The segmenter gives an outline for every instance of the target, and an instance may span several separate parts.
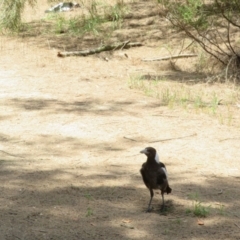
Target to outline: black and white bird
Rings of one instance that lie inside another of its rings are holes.
[[[162,205],[161,210],[164,210],[165,205],[164,198],[164,193],[168,193],[167,194],[171,193],[172,189],[169,187],[167,171],[165,165],[159,161],[159,157],[157,153],[156,149],[155,149],[151,147],[148,147],[139,152],[144,154],[148,157],[146,162],[142,164],[142,168],[140,170],[143,180],[147,188],[149,189],[150,193],[150,200],[148,206],[147,212],[151,212],[151,204],[154,194],[153,190],[158,188],[161,192],[162,198]]]

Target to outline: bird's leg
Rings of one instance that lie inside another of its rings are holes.
[[[165,207],[164,196],[164,192],[161,192],[162,198],[162,202],[161,211],[164,211]]]
[[[146,212],[151,212],[152,208],[151,209],[151,204],[154,194],[152,189],[148,189],[150,190],[150,196],[151,194],[150,200],[148,206],[148,208]]]
[[[147,212],[151,212],[152,208],[151,209],[152,196],[151,196],[148,206],[147,210],[145,211]]]

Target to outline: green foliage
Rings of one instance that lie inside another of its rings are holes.
[[[96,34],[97,34],[101,25],[102,21],[102,19],[97,15],[91,15],[85,16],[85,15],[77,17],[66,18],[64,14],[58,13],[59,14],[52,13],[54,14],[48,14],[46,20],[52,22],[52,26],[54,33],[60,34],[66,32],[72,34],[83,34],[87,32],[92,32]]]
[[[209,216],[210,210],[210,206],[207,207],[203,206],[201,202],[199,201],[195,201],[193,204],[193,213],[195,216],[202,217],[207,217],[208,214]]]
[[[225,206],[221,204],[219,207],[218,212],[219,210],[219,214],[223,216],[226,215]]]
[[[121,21],[124,17],[127,11],[127,7],[126,6],[123,2],[124,1],[118,1],[115,5],[111,6],[105,6],[104,8],[104,12],[105,18],[113,22],[117,22]]]
[[[194,105],[196,109],[207,107],[207,104],[203,101],[202,96],[198,95],[197,95],[194,100]]]
[[[93,32],[94,34],[98,34],[101,24],[104,22],[104,18],[103,20],[100,16],[96,15],[90,15],[90,17],[84,17],[82,20],[82,25],[84,34],[86,32]]]
[[[56,15],[57,20],[56,22],[55,29],[56,33],[60,33],[64,31],[64,28],[66,24],[66,20],[64,16],[62,15]]]
[[[196,192],[192,192],[188,194],[188,197],[189,199],[197,201],[199,198],[199,194]]]
[[[216,114],[216,111],[218,107],[221,100],[219,100],[218,95],[217,97],[216,93],[214,93],[211,101],[210,106],[211,109],[213,114]]]
[[[176,8],[176,12],[179,18],[182,18],[184,24],[188,24],[193,27],[196,28],[206,29],[208,27],[208,23],[206,19],[206,16],[202,10],[201,12],[202,1],[200,0],[187,0],[186,3],[180,5]]]
[[[207,206],[202,205],[202,202],[199,201],[199,194],[197,192],[193,192],[188,195],[189,198],[193,200],[192,204],[192,208],[187,208],[186,210],[186,214],[188,214],[193,213],[195,216],[200,217],[207,217],[208,214],[209,216],[210,210],[210,206],[205,207]]]
[[[131,76],[128,82],[130,88],[138,89],[142,91],[148,96],[153,97],[160,99],[162,104],[167,106],[172,109],[175,106],[181,106],[185,108],[193,106],[197,111],[201,109],[214,115],[216,114],[221,100],[216,92],[205,93],[203,89],[199,88],[195,91],[193,90],[191,86],[186,85],[182,84],[173,84],[163,79],[148,80],[148,81],[144,80],[141,76]],[[234,100],[231,101],[234,102]]]
[[[92,195],[90,193],[86,193],[84,196],[86,199],[91,200],[92,200]]]
[[[232,28],[240,28],[239,20],[240,16],[240,0],[212,0],[208,1],[200,0],[158,0],[165,12],[167,12],[166,18],[168,18],[173,25],[173,26],[186,33],[186,35],[194,40],[199,44],[206,53],[211,55],[221,63],[229,67],[232,57],[235,56],[237,60],[235,70],[233,62],[231,70],[235,75],[239,75],[239,55],[232,32]]]
[[[87,209],[86,217],[89,217],[93,215],[93,211],[89,206]]]
[[[53,30],[50,31],[58,34],[63,33],[79,34],[83,34],[87,32],[91,32],[95,34],[98,34],[102,28],[103,24],[110,21],[113,25],[113,29],[118,28],[126,12],[126,6],[121,0],[117,1],[117,4],[113,5],[100,4],[100,3],[94,0],[88,2],[85,7],[88,13],[70,18],[65,15],[61,13],[48,13],[45,18],[46,20],[51,22]],[[15,31],[19,32],[23,29],[23,25],[21,21],[21,16],[27,2],[29,4],[33,7],[37,0],[0,0],[0,6],[2,7],[3,11],[0,12],[0,29],[7,29],[11,31]],[[53,3],[60,2],[54,0],[49,0],[48,3]]]
[[[65,32],[73,34],[84,34],[90,32],[96,35],[100,32],[103,27],[103,24],[110,21],[113,25],[113,29],[120,26],[119,24],[122,20],[124,16],[126,9],[124,4],[119,2],[113,6],[105,5],[101,5],[95,1],[91,1],[91,3],[86,7],[87,13],[76,17],[70,18],[66,18],[62,13],[54,14],[49,14],[48,20],[51,20],[53,23],[55,33],[65,33]]]
[[[187,215],[191,213],[193,211],[189,208],[187,208],[185,212],[186,212]]]
[[[175,223],[179,225],[183,222],[182,221],[180,218],[177,218],[175,222],[177,222]]]
[[[5,29],[13,31],[18,31],[20,30],[22,25],[21,22],[21,15],[24,9],[25,4],[27,3],[33,7],[36,2],[36,0],[0,0],[1,11],[0,12],[0,28],[1,30]]]

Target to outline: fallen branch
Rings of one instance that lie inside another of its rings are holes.
[[[144,61],[159,61],[173,59],[182,58],[191,57],[195,57],[199,55],[196,54],[184,54],[180,55],[176,55],[163,57],[159,58],[143,59],[141,60]]]
[[[163,142],[166,141],[174,140],[186,138],[198,135],[195,133],[193,134],[181,137],[173,138],[163,139],[151,141],[149,143]]]
[[[58,52],[58,57],[78,56],[85,56],[94,54],[99,53],[104,51],[108,51],[122,49],[127,49],[133,47],[138,47],[143,45],[143,44],[139,42],[135,42],[125,41],[126,42],[118,43],[119,44],[106,45],[99,47],[95,49],[91,49],[79,51],[60,52]]]

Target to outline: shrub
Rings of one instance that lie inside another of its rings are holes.
[[[240,25],[238,22],[240,15],[240,0],[234,0],[230,1],[226,0],[210,0],[205,3],[207,1],[201,0],[188,0],[184,1],[180,0],[158,0],[158,1],[167,13],[165,17],[171,22],[173,26],[182,31],[189,37],[198,43],[206,52],[219,61],[223,65],[227,66],[227,70],[233,70],[239,77],[240,57],[240,52],[234,37],[235,32],[239,31]]]
[[[27,3],[31,5],[33,7],[36,2],[36,0],[0,0],[1,11],[0,12],[0,26],[1,30],[6,29],[13,31],[19,31],[21,27],[21,15],[24,9],[25,4]]]

